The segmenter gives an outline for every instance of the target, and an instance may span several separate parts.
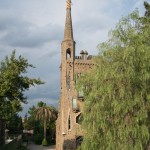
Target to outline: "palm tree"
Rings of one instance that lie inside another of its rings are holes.
[[[44,122],[44,139],[46,139],[46,125],[47,121],[51,121],[56,120],[57,116],[57,110],[52,106],[46,106],[45,102],[43,106],[42,104],[42,106],[37,108],[36,115],[36,119],[41,120],[45,121]]]

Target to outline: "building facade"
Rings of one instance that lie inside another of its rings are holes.
[[[83,137],[83,133],[81,129],[79,119],[81,115],[83,106],[84,96],[82,91],[77,91],[76,86],[78,78],[83,74],[89,71],[90,71],[94,64],[92,62],[92,58],[91,54],[90,57],[87,52],[82,50],[80,53],[80,56],[75,56],[75,46],[76,44],[73,37],[72,19],[71,14],[71,0],[67,0],[66,9],[66,19],[64,32],[64,36],[63,40],[61,44],[61,64],[60,68],[61,72],[61,92],[59,102],[59,111],[58,118],[56,124],[56,150],[75,150],[76,148],[80,143]]]

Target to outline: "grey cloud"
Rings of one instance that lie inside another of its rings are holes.
[[[35,69],[29,72],[29,76],[33,77],[37,76],[41,77],[41,81],[42,80],[46,83],[44,84],[39,86],[33,87],[31,87],[29,91],[25,93],[29,99],[34,98],[43,98],[41,97],[52,98],[52,99],[56,98],[58,99],[60,92],[60,73],[59,69],[60,63],[59,59],[61,58],[57,58],[57,59],[48,61],[48,58],[46,61],[42,60],[41,61],[39,66],[37,67],[40,69]]]
[[[54,51],[47,55],[50,59],[51,58],[55,56],[60,56],[57,54],[60,54],[60,51],[58,50],[56,51]]]
[[[0,31],[4,31],[8,30],[9,31],[15,29],[13,30],[20,28],[27,28],[31,26],[31,23],[30,23],[26,21],[22,20],[19,18],[15,16],[12,16],[14,15],[7,13],[9,14],[0,14]]]
[[[17,1],[19,0],[12,0],[14,1],[6,0],[1,0],[1,3],[0,8],[3,8],[10,9],[12,5],[16,6],[17,5]]]
[[[57,75],[54,75],[50,77],[54,80],[50,81],[46,81],[46,83],[44,85],[33,87],[27,92],[25,94],[28,98],[29,99],[41,99],[39,98],[44,99],[56,99],[58,101],[59,96],[60,92],[60,84],[59,80],[60,81],[58,77],[55,76]]]
[[[4,37],[2,37],[1,41],[11,46],[20,47],[39,47],[43,45],[48,42],[52,42],[51,41],[60,39],[62,34],[61,33],[62,31],[60,26],[59,25],[49,24],[49,25],[42,27],[30,26],[29,28],[28,26],[23,28],[24,27],[16,28],[14,29],[9,31]]]
[[[48,59],[53,59],[54,61],[54,57],[60,58],[61,56],[60,57],[61,51],[61,49],[60,44],[61,44],[60,40],[56,41],[52,41],[50,45],[51,46],[47,48],[47,50],[46,55],[45,53],[42,57],[41,55],[41,59],[45,59],[43,60],[47,59],[50,60]]]
[[[22,15],[14,14],[10,11],[2,10],[0,14],[0,43],[4,45],[15,47],[24,47],[29,48],[29,47],[33,48],[35,47],[39,47],[43,45],[48,42],[50,42],[56,40],[60,40],[62,37],[62,33],[63,29],[60,25],[51,23],[42,26],[38,26],[34,24],[29,21],[24,20]]]
[[[109,18],[109,19],[103,16],[97,15],[97,16],[86,18],[81,21],[76,23],[75,26],[78,27],[77,31],[80,32],[82,31],[82,33],[85,32],[90,33],[97,32],[97,30],[104,30],[109,27],[109,24],[114,21],[112,20]]]
[[[39,59],[41,60],[38,60],[38,68],[34,69],[33,71],[33,69],[29,72],[33,74],[33,77],[36,73],[40,73],[38,75],[42,77],[42,76],[47,77],[47,76],[51,77],[50,76],[57,73],[58,74],[57,72],[59,71],[60,61],[61,57],[60,54],[58,54],[52,57],[43,57]],[[46,75],[45,73],[46,71]]]

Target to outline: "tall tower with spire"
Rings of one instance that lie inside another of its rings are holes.
[[[88,55],[87,51],[83,51],[83,49],[80,53],[80,56],[75,56],[75,43],[73,35],[72,19],[71,14],[71,0],[67,0],[66,5],[66,19],[65,23],[64,36],[63,40],[61,44],[61,68],[60,66],[61,74],[61,90],[59,102],[59,108],[58,118],[56,124],[56,150],[75,150],[76,148],[80,143],[82,141],[83,135],[80,125],[80,117],[82,113],[83,102],[84,100],[84,96],[82,91],[77,91],[76,86],[77,81],[79,77],[86,73],[91,69],[93,65],[92,60],[92,56],[88,56]]]

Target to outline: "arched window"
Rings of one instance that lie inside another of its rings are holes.
[[[71,58],[71,51],[69,47],[66,51],[66,59],[67,59]]]

